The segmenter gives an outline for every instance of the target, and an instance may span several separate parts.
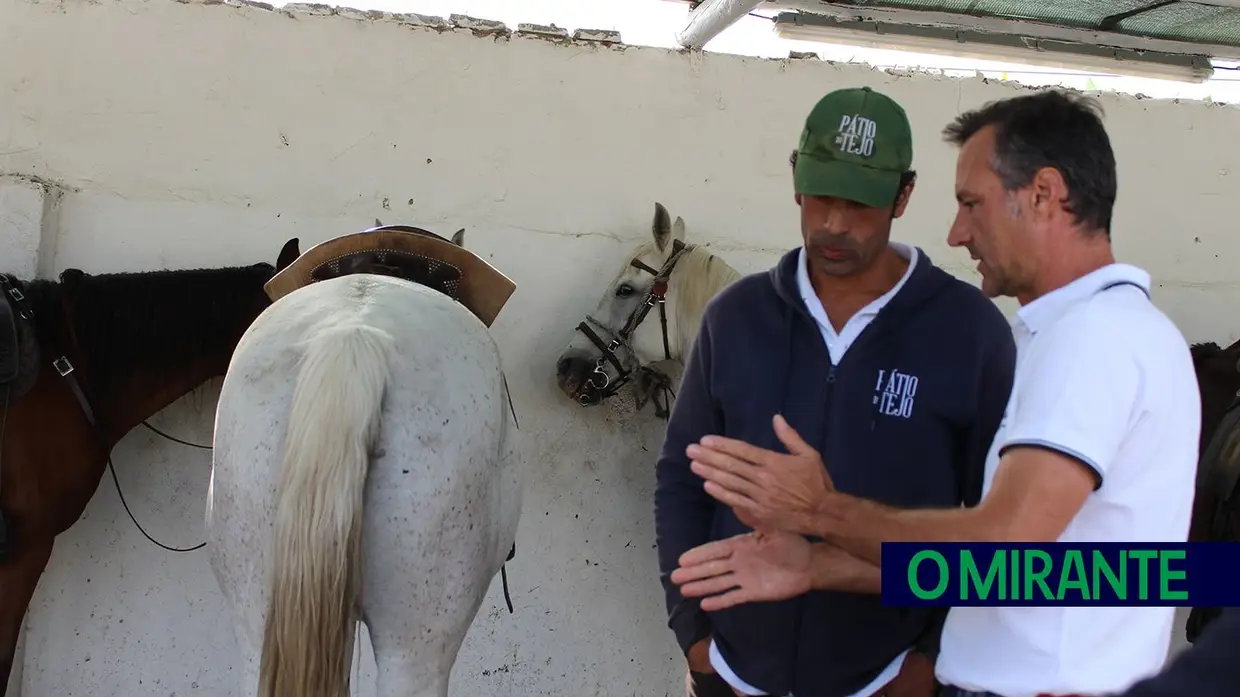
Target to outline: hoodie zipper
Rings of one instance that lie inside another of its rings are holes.
[[[918,289],[924,296],[911,303],[901,302],[904,298],[895,298],[877,313],[857,337],[841,360],[841,364],[873,342],[881,340],[892,328],[886,325],[897,320],[886,316],[891,314],[892,305],[899,305],[900,314],[911,312],[932,301],[946,285],[939,282],[935,288],[922,288]],[[831,359],[829,350],[823,342],[822,347],[827,359],[828,367],[825,383],[823,431],[820,450],[824,463],[831,457],[830,446],[832,442],[835,390],[839,366]],[[792,654],[789,688],[790,694],[796,694],[800,656],[802,620],[808,600],[802,595],[795,618],[795,639]],[[817,322],[800,301],[799,295],[794,292],[791,296],[784,296],[792,314],[800,313],[809,323],[815,335],[821,335]],[[922,253],[916,262],[919,267],[924,264],[931,270],[929,258]],[[785,378],[785,395],[792,378],[790,365]],[[875,422],[877,405],[871,413],[871,429]],[[920,269],[916,269],[908,284],[914,283]],[[790,314],[788,327],[791,332],[793,318]],[[925,277],[921,282],[929,282],[931,278]],[[908,286],[901,292],[908,293]],[[776,288],[783,288],[777,283]]]
[[[826,355],[828,366],[823,393],[824,397],[824,408],[822,424],[823,434],[818,446],[824,460],[828,457],[827,449],[830,431],[830,423],[833,412],[834,391],[838,366],[831,357],[829,350],[819,336],[823,351]],[[801,662],[802,624],[808,598],[802,596],[799,600],[794,620],[794,644],[791,656],[789,694],[797,694],[797,679]],[[812,317],[808,317],[816,334],[820,334],[819,329]]]

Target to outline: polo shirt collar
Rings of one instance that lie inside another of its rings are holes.
[[[897,242],[889,242],[889,246],[902,258],[909,262],[908,268],[894,287],[859,311],[857,315],[875,314],[893,298],[902,288],[911,276],[918,261],[918,252],[917,248]],[[821,306],[821,302],[813,288],[808,271],[808,262],[804,245],[799,254],[796,276],[798,289],[802,299],[808,307]]]
[[[1117,285],[1134,284],[1149,297],[1151,277],[1148,272],[1132,265],[1121,263],[1112,263],[1091,272],[1024,305],[1016,312],[1016,318],[1029,332],[1034,333],[1053,324],[1070,306],[1079,301]]]

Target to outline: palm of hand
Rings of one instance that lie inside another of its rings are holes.
[[[735,555],[736,573],[745,579],[758,597],[767,600],[782,600],[809,592],[811,584],[810,569],[811,550],[810,543],[800,535],[779,531],[754,533],[749,544],[743,546]]]
[[[808,592],[812,585],[811,561],[812,557],[810,542],[798,534],[779,531],[760,531],[709,543],[693,549],[681,556],[679,568],[672,572],[671,580],[680,587],[684,597],[702,598],[701,609],[712,612],[751,602],[784,600]]]

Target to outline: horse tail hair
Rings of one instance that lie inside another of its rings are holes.
[[[275,509],[270,589],[260,661],[259,697],[348,697],[357,604],[359,598],[364,495],[370,454],[380,432],[382,403],[391,368],[393,338],[384,331],[348,320],[329,326],[308,341],[295,386]]]

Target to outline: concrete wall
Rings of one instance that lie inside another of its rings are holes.
[[[296,234],[308,245],[382,221],[415,223],[447,234],[465,226],[468,243],[518,281],[518,291],[494,327],[529,447],[530,472],[516,560],[508,567],[516,615],[507,615],[497,580],[466,642],[454,674],[453,695],[677,694],[682,666],[665,625],[653,547],[652,466],[662,429],[649,413],[633,416],[623,407],[583,411],[561,397],[551,380],[554,358],[630,246],[646,237],[655,200],[686,219],[692,240],[708,243],[743,272],[762,269],[799,240],[786,163],[806,110],[824,92],[844,85],[873,84],[907,105],[914,121],[921,183],[896,233],[965,278],[973,278],[966,253],[944,247],[953,209],[954,151],[939,142],[938,131],[959,110],[1016,92],[1011,85],[880,72],[813,61],[761,60],[417,26],[414,18],[142,0],[115,2],[0,0],[0,174],[23,176],[0,180],[0,250],[5,268],[51,275],[71,265],[96,272],[273,260],[281,242]],[[107,479],[81,521],[62,537],[28,616],[20,686],[23,697],[229,695],[235,690],[235,639],[204,553],[171,554],[153,546],[134,528]],[[1103,97],[1120,165],[1121,194],[1116,224],[1118,254],[1154,273],[1154,297],[1191,339],[1228,342],[1240,335],[1233,226],[1237,198],[1240,111],[1214,105]],[[139,428],[118,447],[114,457],[128,503],[145,527],[168,545],[199,543],[210,454],[169,443]],[[155,425],[192,442],[209,442],[216,387],[207,387],[156,416]],[[362,658],[360,694],[370,695],[373,663]]]

